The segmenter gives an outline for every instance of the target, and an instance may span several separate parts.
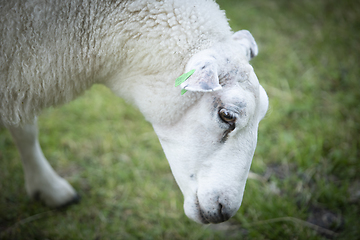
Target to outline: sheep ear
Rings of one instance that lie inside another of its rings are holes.
[[[219,90],[222,88],[219,82],[217,68],[215,63],[211,63],[206,61],[202,62],[199,62],[193,66],[189,65],[188,64],[187,69],[193,69],[195,70],[193,74],[184,82],[180,85],[182,89],[191,91],[204,92],[210,92]]]
[[[250,60],[256,56],[258,55],[258,47],[254,38],[250,32],[246,30],[242,30],[233,34],[233,36],[232,36],[234,40],[239,41],[239,44],[243,46],[247,56],[248,60]]]

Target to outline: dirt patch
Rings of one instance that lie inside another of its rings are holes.
[[[307,221],[320,227],[326,229],[336,232],[339,232],[342,228],[344,224],[344,220],[340,213],[336,213],[325,208],[324,208],[317,206],[311,206],[309,209],[309,216],[307,220]],[[323,232],[318,233],[330,239],[331,239],[335,236],[334,235],[330,235]]]

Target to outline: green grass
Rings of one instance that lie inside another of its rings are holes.
[[[32,201],[26,196],[23,175],[19,156],[7,130],[0,130],[0,239],[308,239],[358,239],[360,235],[360,103],[360,66],[360,5],[352,1],[317,1],[303,0],[299,1],[221,0],[218,4],[225,9],[233,30],[249,29],[259,44],[260,54],[252,62],[259,79],[270,97],[270,109],[265,119],[260,124],[258,144],[251,170],[255,174],[248,180],[242,206],[238,212],[228,223],[216,228],[197,224],[188,219],[183,212],[183,197],[174,180],[158,140],[150,124],[146,122],[141,114],[102,86],[95,86],[76,101],[62,107],[44,111],[39,119],[40,139],[44,152],[52,166],[75,187],[82,197],[81,203],[64,210],[52,210],[37,202]]]

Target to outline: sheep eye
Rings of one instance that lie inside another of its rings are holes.
[[[229,123],[234,123],[236,120],[236,116],[235,116],[230,112],[224,109],[221,109],[218,113],[220,117],[224,122]]]

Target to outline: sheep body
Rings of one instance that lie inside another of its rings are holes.
[[[182,109],[189,107],[189,103],[195,99],[197,94],[189,94],[180,100],[178,90],[173,89],[173,82],[176,77],[182,74],[186,63],[192,55],[211,46],[215,43],[230,37],[232,33],[229,27],[224,13],[215,2],[204,0],[140,1],[107,1],[73,0],[69,1],[53,0],[12,1],[0,2],[0,119],[6,125],[16,125],[32,121],[44,108],[69,102],[96,83],[101,83],[110,87],[115,93],[136,104],[149,121],[175,121]],[[152,117],[153,106],[157,106],[157,117]]]

